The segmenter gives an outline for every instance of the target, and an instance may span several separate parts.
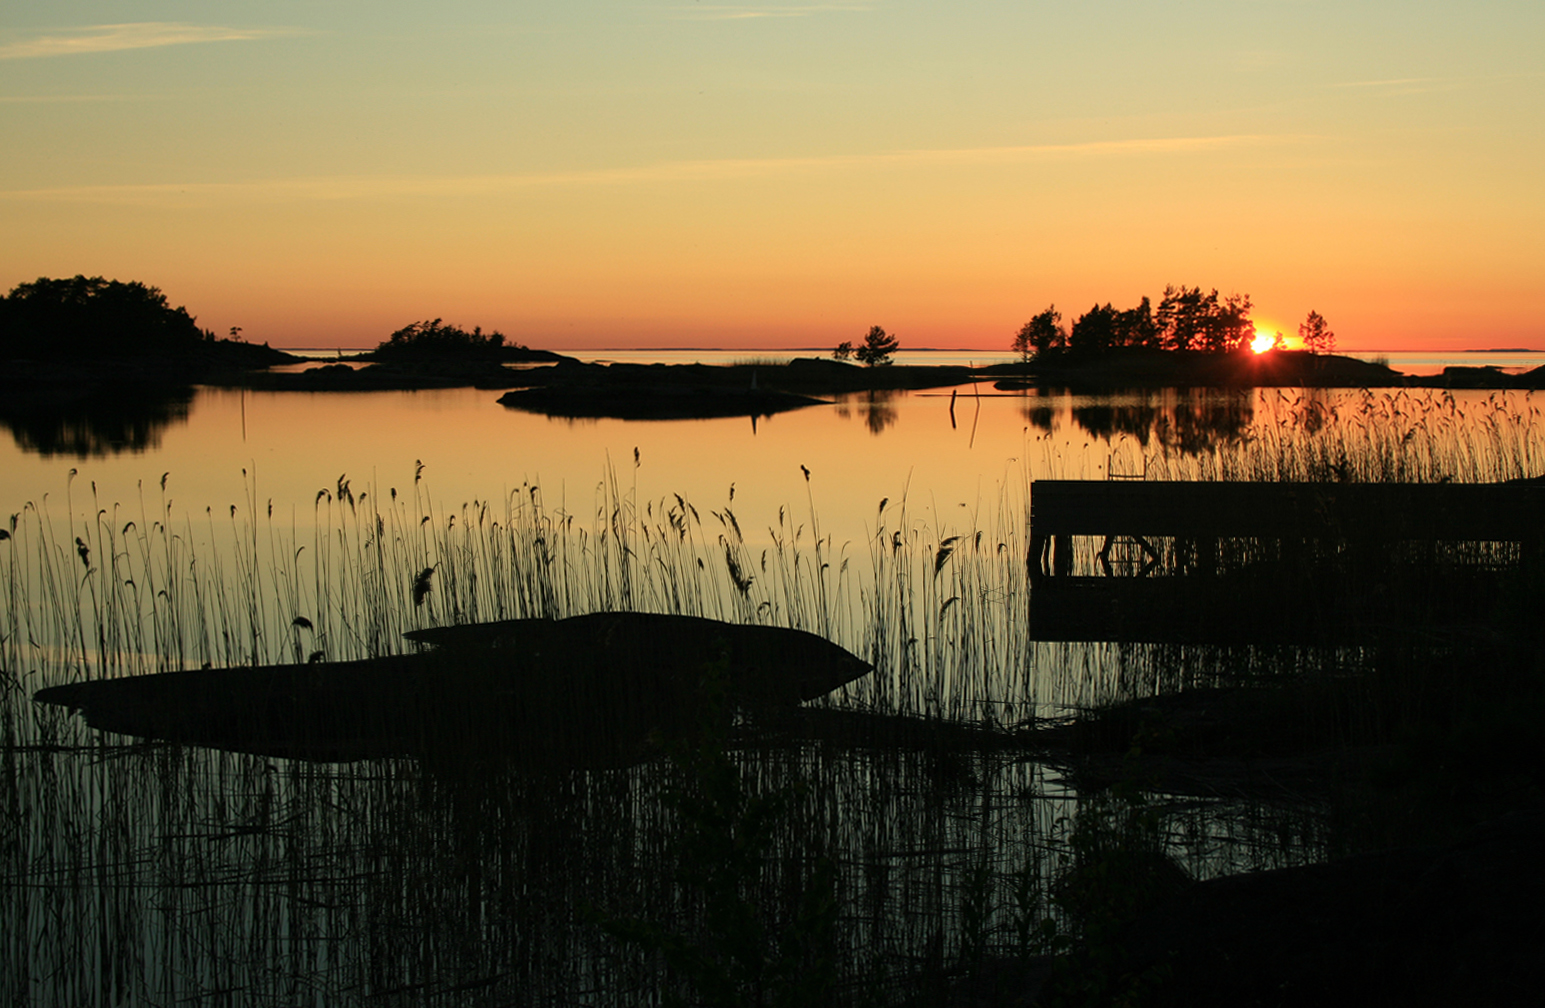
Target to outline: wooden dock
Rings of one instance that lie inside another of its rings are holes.
[[[1036,481],[1031,488],[1031,635],[1040,640],[1116,640],[1170,642],[1352,642],[1382,635],[1496,630],[1522,621],[1531,607],[1545,532],[1545,486],[1536,483],[1394,484],[1097,481]]]

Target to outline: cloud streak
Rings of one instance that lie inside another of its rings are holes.
[[[82,186],[0,192],[0,199],[157,205],[185,205],[247,200],[270,201],[325,201],[424,196],[481,196],[549,188],[599,187],[780,177],[829,171],[938,166],[964,167],[1096,158],[1182,155],[1245,147],[1292,144],[1313,139],[1305,136],[1241,134],[1220,136],[1131,139],[1079,143],[976,148],[926,149],[797,158],[731,159],[666,162],[632,167],[542,173],[438,177],[426,176],[342,176],[229,183],[212,183]]]
[[[832,12],[865,12],[873,9],[875,4],[867,3],[783,5],[699,5],[670,8],[670,14],[674,19],[701,21],[736,20],[776,18],[797,18]]]
[[[189,44],[229,41],[250,41],[298,34],[297,30],[285,28],[233,28],[172,22],[139,22],[90,26],[64,30],[0,45],[0,59],[21,59],[88,54]]]
[[[143,95],[100,94],[96,95],[0,95],[0,105],[21,104],[66,104],[108,102],[121,102],[159,100],[157,96]]]
[[[1503,84],[1524,80],[1538,80],[1545,74],[1535,71],[1468,76],[1412,77],[1339,82],[1327,85],[1333,89],[1372,91],[1386,95],[1402,95],[1455,90],[1468,87]]]

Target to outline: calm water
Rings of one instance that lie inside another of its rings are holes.
[[[84,514],[117,504],[132,514],[142,499],[160,502],[162,479],[176,515],[256,505],[306,526],[318,492],[346,477],[358,490],[407,490],[421,473],[421,488],[437,507],[451,510],[470,502],[499,502],[535,484],[549,505],[584,514],[596,505],[598,487],[613,477],[642,504],[678,494],[702,509],[733,503],[749,535],[776,521],[780,510],[819,514],[824,531],[842,541],[861,541],[874,530],[878,501],[905,501],[912,517],[943,530],[973,530],[1003,501],[1020,500],[1028,480],[1140,474],[1167,448],[1197,456],[1280,427],[1298,395],[1271,390],[1166,392],[1093,397],[996,392],[986,383],[953,389],[849,395],[824,405],[769,417],[679,421],[563,420],[520,412],[497,404],[498,393],[470,389],[344,393],[280,393],[200,388],[187,400],[151,404],[131,415],[52,418],[35,425],[10,421],[10,438],[0,439],[0,507],[9,515],[31,501],[60,516],[67,505]],[[1356,408],[1362,393],[1336,390],[1311,396],[1328,407]],[[1493,402],[1491,394],[1463,392],[1460,403]],[[681,359],[716,359],[700,352],[680,352]],[[1436,399],[1419,391],[1408,398],[1414,404]],[[1522,405],[1527,395],[1501,397]]]

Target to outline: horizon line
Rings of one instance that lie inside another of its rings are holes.
[[[644,346],[575,347],[562,351],[543,346],[521,344],[525,349],[550,351],[555,353],[650,352],[795,353],[812,352],[828,356],[833,350],[829,347]],[[1511,347],[1420,349],[1373,348],[1345,348],[1334,350],[1335,355],[1385,353],[1408,354],[1457,354],[1514,353],[1545,354],[1545,348]],[[1016,354],[1012,349],[985,347],[959,347],[899,347],[898,353],[923,352],[954,353],[993,353]],[[353,350],[366,351],[376,349],[376,345],[348,346],[333,344],[301,345],[274,346],[281,351],[320,350]]]

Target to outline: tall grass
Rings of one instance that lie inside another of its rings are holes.
[[[881,505],[868,543],[838,545],[819,525],[814,486],[801,513],[785,508],[764,531],[747,532],[732,499],[702,511],[678,496],[646,501],[608,472],[585,509],[547,503],[539,486],[525,486],[500,502],[437,503],[419,469],[403,487],[357,487],[344,475],[304,506],[277,506],[251,493],[236,507],[178,516],[165,479],[129,505],[102,502],[71,480],[63,507],[30,503],[11,519],[1,549],[0,667],[4,670],[0,923],[6,1001],[47,1004],[287,1001],[461,1004],[465,990],[532,991],[626,1005],[659,985],[656,963],[624,956],[583,918],[589,905],[692,927],[694,908],[664,885],[680,828],[660,798],[674,771],[657,765],[548,779],[435,780],[408,761],[322,766],[123,740],[89,731],[65,712],[29,701],[33,690],[55,682],[191,668],[350,658],[401,651],[403,631],[417,626],[630,609],[809,628],[874,661],[879,673],[838,700],[851,706],[952,717],[994,716],[1002,671],[1026,681],[1032,656],[1023,632],[1022,505],[989,531],[968,536],[909,523],[904,502]],[[802,873],[815,822],[841,865],[842,923],[834,955],[847,1003],[858,1003],[859,977],[907,976],[922,948],[940,965],[958,954],[953,941],[929,945],[959,910],[957,863],[917,852],[960,849],[974,828],[953,758],[918,753],[862,754],[798,744],[737,755],[734,769],[753,792],[802,796],[777,827],[761,887],[773,898]],[[1006,802],[1006,835],[1040,836],[1047,805]],[[992,760],[990,772],[1012,791],[1032,791],[1040,769]],[[996,918],[979,891],[971,903],[978,933]]]
[[[1039,682],[1035,665],[1059,656],[1026,640],[1022,487],[1006,489],[981,529],[963,532],[913,522],[905,501],[881,502],[865,542],[837,544],[818,524],[815,486],[802,514],[786,508],[761,534],[747,534],[731,500],[703,511],[677,496],[642,503],[609,473],[584,511],[546,503],[540,488],[526,485],[503,501],[437,505],[419,471],[404,489],[356,488],[346,476],[316,494],[309,513],[248,497],[241,507],[176,518],[165,485],[127,508],[70,491],[64,514],[33,504],[15,516],[4,543],[4,734],[0,876],[0,991],[8,1002],[59,1005],[200,1003],[463,1004],[481,997],[632,1005],[685,985],[645,951],[622,948],[586,920],[599,909],[691,931],[701,923],[700,898],[671,883],[684,827],[664,794],[680,785],[678,768],[657,763],[614,772],[433,778],[407,760],[329,767],[103,737],[28,696],[52,681],[189,668],[393,653],[411,626],[632,608],[801,627],[824,634],[875,662],[878,673],[834,702],[862,708],[1003,723],[1025,716],[1054,689],[1078,696],[1100,662]],[[965,961],[1026,949],[1040,938],[1049,875],[1059,869],[1055,835],[1076,802],[1036,765],[1002,753],[835,748],[798,742],[735,753],[732,765],[748,796],[775,796],[783,804],[747,891],[771,908],[801,892],[817,849],[833,860],[837,912],[824,952],[837,980],[831,1004],[892,1004],[924,974],[940,985]]]
[[[1221,443],[1204,452],[1185,452],[1160,442],[1146,457],[1149,479],[1372,482],[1484,482],[1545,476],[1545,426],[1532,392],[1503,391],[1460,397],[1445,389],[1349,390],[1262,390],[1248,435]]]
[[[0,999],[13,1004],[285,1004],[650,1003],[692,987],[646,948],[620,947],[593,923],[596,914],[652,921],[690,938],[703,923],[703,894],[679,883],[684,820],[666,796],[686,783],[677,764],[546,775],[433,776],[407,760],[332,767],[103,737],[29,696],[48,682],[175,669],[360,657],[401,651],[403,630],[421,626],[630,609],[798,627],[824,635],[876,664],[876,673],[830,701],[839,706],[1006,726],[1067,707],[1208,681],[1225,672],[1266,677],[1298,657],[1245,648],[1198,660],[1176,649],[1041,644],[1027,639],[1026,522],[1030,469],[957,528],[915,519],[905,499],[878,501],[862,540],[838,541],[820,522],[819,486],[772,521],[749,523],[732,498],[704,508],[675,495],[646,500],[612,471],[576,506],[529,484],[500,500],[436,501],[421,468],[397,488],[337,479],[308,502],[276,505],[251,492],[235,509],[176,512],[165,479],[128,504],[98,501],[93,489],[71,479],[63,502],[28,504],[6,523],[0,567]],[[786,907],[809,880],[816,855],[835,863],[836,923],[824,946],[837,978],[832,1004],[889,1004],[972,963],[1042,948],[1052,880],[1066,865],[1076,817],[1099,813],[1040,764],[1009,753],[930,748],[840,747],[796,740],[730,754],[745,803],[773,796],[787,812],[767,823],[762,857],[743,881],[758,906]],[[1538,475],[1541,447],[1533,402],[1508,395],[1467,407],[1440,394],[1277,399],[1275,419],[1199,457],[1152,447],[1144,464],[1122,447],[1121,470],[1161,478],[1491,479]],[[1323,830],[1311,814],[1257,803],[1201,804],[1149,795],[1162,845],[1199,874],[1301,862],[1324,850]],[[1355,662],[1355,653],[1327,653],[1326,663]]]
[[[644,501],[608,471],[585,510],[547,502],[539,485],[525,485],[501,501],[472,500],[452,509],[432,499],[420,468],[407,486],[357,488],[346,475],[316,493],[309,514],[249,495],[242,505],[178,517],[163,480],[130,506],[67,497],[64,516],[32,502],[11,518],[0,599],[5,669],[51,682],[190,668],[357,658],[401,652],[403,631],[423,626],[625,610],[676,613],[800,628],[828,637],[876,664],[877,675],[851,690],[850,701],[912,713],[977,717],[989,695],[1014,701],[1004,682],[1026,681],[1032,649],[1018,615],[1025,606],[1023,500],[1014,486],[1001,491],[984,528],[960,531],[913,522],[904,500],[880,502],[866,543],[837,542],[820,527],[815,487],[801,509],[783,508],[765,530],[746,530],[732,500],[702,511],[678,495]]]

